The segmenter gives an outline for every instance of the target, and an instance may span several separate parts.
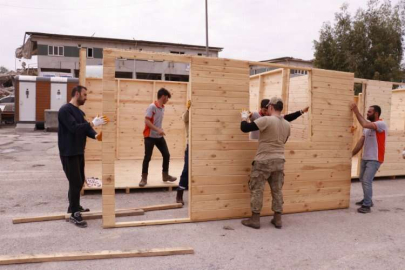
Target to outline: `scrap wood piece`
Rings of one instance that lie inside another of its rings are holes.
[[[147,249],[136,250],[120,251],[122,250],[111,251],[107,250],[95,252],[87,252],[83,251],[77,252],[60,253],[52,254],[23,255],[15,256],[0,256],[0,265],[22,264],[29,263],[53,262],[62,261],[94,260],[99,259],[125,258],[136,257],[168,256],[173,255],[177,255],[194,254],[194,249],[189,247],[181,247],[177,248],[169,248]]]
[[[139,208],[121,209],[116,210],[116,217],[143,215],[144,212],[161,210],[167,210],[171,209],[182,208],[182,203],[175,203],[173,204],[166,204],[150,206],[147,206]],[[33,217],[14,218],[12,221],[14,225],[15,224],[35,222],[51,221],[56,220],[61,220],[65,219],[66,220],[70,218],[70,214],[57,214],[55,215],[48,215]],[[82,215],[83,219],[87,220],[92,219],[97,219],[102,218],[102,212],[98,211],[99,212],[83,212]]]
[[[66,220],[70,218],[70,214],[58,214],[54,215],[46,215],[42,216],[30,217],[15,218],[12,220],[13,224],[27,223],[36,222],[50,221],[57,220]],[[122,217],[123,216],[132,216],[143,215],[145,212],[141,209],[129,209],[125,210],[117,210],[116,212],[116,216]],[[102,212],[83,212],[82,215],[83,219],[88,220],[93,219],[97,219],[102,218]]]

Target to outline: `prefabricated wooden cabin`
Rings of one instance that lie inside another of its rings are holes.
[[[254,111],[263,97],[282,96],[285,102],[284,114],[310,106],[310,112],[292,123],[292,135],[286,146],[286,157],[284,193],[284,213],[290,213],[345,208],[349,207],[352,172],[352,149],[354,134],[354,119],[348,104],[354,100],[353,86],[356,80],[353,73],[340,72],[257,62],[195,56],[105,49],[103,63],[103,79],[85,78],[85,74],[81,74],[80,82],[88,87],[88,101],[84,108],[88,119],[102,113],[112,121],[103,127],[103,143],[89,142],[86,152],[86,164],[93,163],[93,172],[98,170],[102,178],[103,226],[107,228],[202,221],[245,217],[250,215],[250,198],[248,183],[251,164],[257,150],[257,142],[249,140],[249,135],[240,132],[240,110],[249,108]],[[189,218],[138,222],[118,222],[115,217],[115,191],[118,183],[130,182],[137,186],[140,175],[133,175],[134,163],[140,165],[143,155],[143,144],[144,110],[155,99],[156,91],[161,87],[167,87],[172,93],[173,97],[166,108],[164,126],[172,159],[183,159],[186,142],[181,114],[186,110],[186,101],[191,99],[189,174],[190,183],[189,202]],[[121,79],[115,79],[116,58],[188,63],[190,67],[190,81],[186,83]],[[250,77],[251,65],[272,67],[277,69]],[[272,214],[270,207],[271,197],[267,186],[264,202],[263,216]],[[290,76],[290,69],[304,70],[308,74],[301,76]],[[403,130],[391,140],[397,140],[403,146]],[[85,57],[81,57],[81,67],[85,65]],[[396,155],[395,162],[403,164]],[[392,146],[389,138],[388,149]]]

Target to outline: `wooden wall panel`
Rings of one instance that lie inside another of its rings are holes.
[[[400,89],[396,90],[393,90],[392,93],[391,109],[390,126],[390,130],[393,131],[403,131],[405,128],[405,89]]]
[[[36,121],[43,122],[45,121],[45,112],[43,112],[47,109],[50,109],[50,105],[51,101],[50,102],[51,96],[51,85],[50,81],[36,81]]]
[[[246,207],[248,193],[247,186],[247,177],[255,150],[256,143],[249,142],[248,135],[240,132],[240,108],[249,108],[249,63],[234,62],[223,59],[217,59],[213,62],[203,66],[195,62],[193,57],[192,62],[191,91],[192,89],[191,130],[192,134],[191,139],[191,210],[190,217],[193,221],[233,217],[240,214],[232,214],[233,208]],[[233,68],[238,68],[238,73],[229,73],[215,74],[219,76],[226,75],[233,78],[225,82],[215,81],[214,77],[206,79],[212,82],[203,85],[195,83],[198,78],[192,75],[202,71],[213,72],[224,67]],[[232,91],[222,91],[236,87],[238,96],[234,96]],[[208,111],[207,116],[201,117],[204,111]],[[244,73],[239,72],[243,67]]]
[[[283,69],[276,69],[270,71],[251,76],[250,75],[249,88],[249,108],[251,112],[258,111],[260,108],[260,104],[262,99],[269,99],[274,96],[282,97],[283,89]]]
[[[145,126],[144,119],[146,108],[156,99],[157,91],[163,87],[167,89],[172,93],[172,97],[166,106],[163,127],[167,135],[166,139],[172,158],[184,158],[184,153],[186,140],[185,135],[185,127],[181,117],[186,108],[187,94],[187,89],[188,83],[182,82],[149,81],[143,80],[115,80],[116,86],[118,90],[117,123],[118,127],[116,155],[117,159],[143,159],[144,153],[144,146],[143,131]],[[89,121],[98,114],[101,114],[102,106],[102,79],[90,78],[85,80],[88,91],[88,99],[83,107],[83,109]],[[86,160],[101,160],[101,144],[89,138],[86,150]],[[161,154],[156,148],[153,154],[154,159],[161,159]],[[97,131],[101,131],[100,127]]]
[[[277,73],[273,73],[262,76],[263,80],[263,89],[260,94],[260,100],[265,99],[265,98],[269,99],[274,96],[282,97],[282,91],[283,83],[282,85],[283,80],[282,75],[282,71]]]
[[[102,115],[102,79],[91,78],[87,78],[85,85],[88,90],[87,93],[87,100],[85,104],[80,108],[85,112],[87,121],[92,121],[92,119],[98,115]],[[85,157],[87,161],[94,160],[101,160],[101,154],[102,144],[95,140],[88,138],[86,145],[86,153]],[[98,128],[94,128],[97,132],[101,132],[101,127],[96,127]]]
[[[310,98],[308,86],[308,75],[303,76],[291,77],[289,83],[288,113],[292,113],[305,108],[310,105]],[[291,133],[290,140],[308,140],[309,134],[309,121],[308,112],[295,120],[291,124]]]
[[[144,153],[144,142],[143,131],[145,126],[144,121],[146,108],[157,99],[157,91],[164,87],[172,93],[172,97],[165,107],[165,113],[163,121],[163,128],[166,134],[165,138],[172,158],[184,158],[184,153],[186,140],[185,135],[185,126],[181,116],[186,111],[187,93],[187,83],[180,82],[145,81],[135,80],[120,80],[119,93],[119,106],[118,111],[119,117],[118,152],[117,159],[143,159]],[[154,159],[158,158],[161,159],[161,154],[156,148],[153,154]]]
[[[353,89],[348,86],[353,84],[354,74],[320,71],[314,70],[314,83],[316,87],[313,100],[313,116],[319,124],[320,128],[313,131],[312,141],[300,142],[289,141],[286,146],[286,160],[284,193],[285,213],[342,208],[348,207],[350,194],[351,144],[352,135],[350,129],[352,122],[351,113],[348,105],[353,95]],[[239,129],[240,121],[239,111],[234,108],[218,107],[211,107],[212,117],[207,119],[199,118],[198,109],[204,104],[194,102],[192,110],[191,212],[192,221],[223,219],[250,216],[250,198],[248,184],[252,161],[256,153],[257,143],[249,140]],[[310,94],[300,96],[300,91],[306,91],[305,87],[308,83],[308,79],[298,78],[292,81],[292,90],[289,97],[292,102],[291,110],[310,101]],[[281,73],[271,79],[262,78],[267,83],[268,95],[274,95],[277,91],[281,97]],[[210,90],[219,91],[217,83],[203,88],[194,85],[192,76],[191,85],[193,92],[193,102],[196,95],[203,95],[209,101]],[[235,99],[230,95],[216,102],[221,103],[230,103],[243,107],[248,105],[252,108],[252,97],[243,99]],[[271,214],[270,205],[271,199],[269,188],[266,187],[263,214]],[[252,77],[250,86],[258,88],[258,80]],[[245,89],[244,93],[255,93],[251,90]],[[192,70],[196,69],[192,61]],[[299,98],[305,102],[296,102]],[[204,70],[211,69],[207,65]],[[341,87],[348,91],[340,91]],[[344,103],[344,108],[339,107]],[[226,119],[221,118],[226,115]]]
[[[393,90],[391,95],[390,118],[390,131],[389,129],[386,145],[385,159],[384,162],[377,173],[377,176],[394,176],[405,175],[405,159],[402,158],[402,152],[405,148],[405,89]]]
[[[368,80],[367,83],[365,99],[365,107],[366,113],[369,106],[376,105],[380,105],[382,112],[381,117],[387,124],[390,128],[391,109],[392,87],[392,83],[388,82]]]

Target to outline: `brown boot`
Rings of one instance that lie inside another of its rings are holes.
[[[142,173],[142,178],[139,184],[140,187],[143,187],[147,185],[147,180],[148,174],[146,173]]]
[[[182,203],[182,205],[184,205],[183,196],[184,190],[182,189],[178,189],[177,191],[176,202],[178,203]]]
[[[162,172],[162,180],[165,182],[173,182],[177,180],[177,178],[175,177],[170,176],[168,173],[169,172]]]
[[[256,229],[260,229],[260,214],[258,213],[253,213],[252,211],[252,215],[251,218],[244,220],[241,221],[241,223],[245,226],[250,227]]]
[[[277,229],[281,229],[282,227],[282,222],[281,218],[282,214],[279,212],[275,212],[274,215],[273,220],[272,218],[271,222]]]

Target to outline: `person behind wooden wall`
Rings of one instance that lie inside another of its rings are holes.
[[[250,121],[252,122],[261,117],[265,116],[269,116],[268,107],[269,103],[269,99],[263,99],[261,102],[261,107],[259,111],[251,113],[249,116]],[[305,113],[308,112],[309,108],[308,106],[303,109],[290,114],[284,115],[284,119],[289,122],[291,122],[295,120]],[[259,138],[260,131],[258,130],[256,131],[251,132],[249,136],[251,140],[258,140]]]
[[[241,115],[242,119],[241,124],[241,130],[245,133],[258,130],[260,131],[258,150],[254,159],[249,183],[249,188],[251,192],[251,206],[252,214],[251,218],[242,221],[242,225],[257,229],[260,229],[260,214],[263,204],[263,193],[266,180],[270,186],[272,197],[272,210],[274,213],[274,217],[271,222],[276,228],[280,229],[282,225],[281,217],[283,209],[283,201],[282,188],[284,181],[284,166],[285,160],[284,151],[284,147],[290,135],[290,125],[281,114],[283,107],[283,99],[276,97],[272,97],[269,102],[269,116],[262,117],[250,123],[246,122],[249,116],[249,111],[242,111]]]
[[[388,128],[385,122],[380,118],[381,114],[381,108],[377,105],[370,106],[367,112],[367,120],[361,115],[356,104],[353,101],[350,106],[361,126],[364,128],[363,135],[358,142],[352,152],[353,157],[364,147],[361,164],[359,180],[361,181],[363,190],[363,199],[355,204],[361,206],[358,210],[359,213],[370,213],[373,205],[372,197],[373,193],[372,188],[372,182],[379,168],[384,161],[386,139],[388,131]]]
[[[87,212],[91,210],[83,208],[80,204],[80,192],[83,186],[85,179],[84,168],[85,164],[84,153],[86,142],[86,138],[88,137],[102,141],[102,133],[97,134],[93,127],[102,125],[108,123],[108,118],[103,116],[94,118],[90,123],[86,121],[84,112],[78,108],[87,101],[87,88],[83,86],[79,85],[74,87],[71,93],[71,101],[60,108],[58,115],[58,144],[62,166],[67,178],[69,182],[69,187],[68,196],[69,202],[68,213],[72,213],[69,221],[79,227],[87,227],[87,223],[81,216],[81,212]]]
[[[184,190],[188,190],[189,184],[188,170],[189,162],[188,164],[189,148],[189,110],[191,106],[191,102],[192,101],[188,100],[187,105],[187,110],[183,113],[182,118],[185,124],[186,134],[186,145],[184,165],[182,173],[180,177],[180,181],[176,196],[176,202],[184,204],[183,196]]]
[[[162,127],[163,120],[164,114],[164,104],[166,104],[171,97],[170,93],[166,88],[161,88],[157,93],[157,100],[148,106],[146,110],[145,119],[145,127],[143,133],[144,137],[145,153],[143,161],[142,173],[142,177],[139,186],[144,187],[147,183],[149,163],[151,159],[154,147],[155,145],[161,153],[163,157],[162,172],[162,180],[165,182],[173,182],[178,179],[169,175],[169,170],[170,154],[164,136],[166,135]]]

